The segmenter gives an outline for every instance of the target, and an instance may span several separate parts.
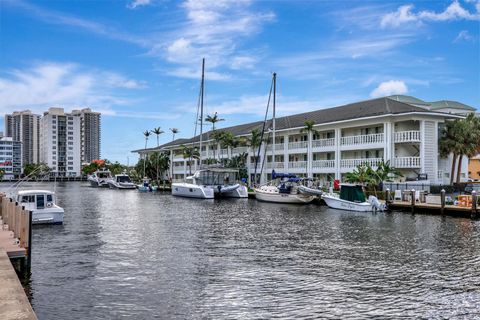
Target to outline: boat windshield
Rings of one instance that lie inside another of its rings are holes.
[[[198,182],[205,185],[215,185],[213,186],[222,185],[232,185],[236,183],[237,179],[237,172],[231,171],[224,171],[226,172],[218,171],[201,171],[197,178]]]
[[[131,179],[127,176],[118,176],[117,178],[117,182],[124,183],[130,183],[131,181]]]
[[[97,175],[99,178],[106,178],[110,177],[110,176],[109,172],[98,172]]]

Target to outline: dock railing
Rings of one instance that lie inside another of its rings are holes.
[[[26,208],[4,194],[0,194],[0,247],[3,247],[10,259],[22,258],[22,269],[26,267],[29,271],[31,264],[32,214],[32,212],[25,209]]]

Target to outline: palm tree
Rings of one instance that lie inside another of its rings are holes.
[[[148,130],[146,130],[143,134],[145,137],[145,152],[144,167],[143,169],[144,173],[144,177],[145,175],[146,162],[148,158],[147,151],[146,153],[148,139],[151,134],[152,133]]]
[[[307,134],[308,139],[307,146],[307,160],[308,160],[308,155],[310,154],[310,149],[309,147],[311,143],[311,139],[313,134],[317,134],[319,132],[318,131],[314,129],[315,121],[313,120],[306,120],[304,123],[305,127],[300,130],[300,133],[302,133],[306,132]],[[308,176],[308,161],[307,161],[306,172]],[[312,156],[312,161],[313,159],[313,154]]]
[[[191,176],[191,165],[192,159],[198,159],[200,158],[200,154],[197,148],[190,147],[183,145],[181,146],[182,150],[183,158],[185,159],[189,159],[188,163],[189,167],[189,172]]]
[[[172,141],[175,140],[175,136],[178,132],[179,134],[179,129],[175,128],[171,128],[169,129],[172,133]]]
[[[157,148],[159,145],[159,136],[163,133],[165,132],[161,130],[161,127],[156,127],[158,128],[155,128],[150,132],[156,135],[157,139]]]
[[[215,153],[215,149],[218,149],[218,145],[219,147],[222,143],[224,138],[224,132],[222,131],[214,131],[211,133],[211,137],[214,141],[216,145],[214,149],[213,150],[213,157],[215,160],[216,156]]]
[[[472,157],[476,154],[479,149],[480,145],[480,120],[476,117],[474,113],[469,113],[466,118],[461,120],[457,122],[457,134],[458,132],[457,140],[460,142],[459,155],[456,184],[460,183],[462,159],[465,154],[468,158]]]
[[[365,163],[365,164],[358,165],[352,172],[347,172],[345,178],[346,182],[355,183],[357,183],[365,186],[376,182],[373,178],[372,173],[373,170],[370,165]]]
[[[216,113],[212,116],[208,115],[207,116],[205,119],[206,122],[210,122],[212,125],[212,131],[215,131],[215,123],[220,122],[218,121],[223,121],[226,119],[219,118],[217,114],[217,112],[214,112]]]

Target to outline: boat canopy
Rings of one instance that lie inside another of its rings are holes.
[[[281,178],[296,178],[298,177],[294,174],[286,173],[278,173],[274,171],[276,170],[272,170],[272,179]]]
[[[341,185],[340,195],[340,199],[345,200],[352,202],[364,202],[366,201],[362,186],[358,185]]]

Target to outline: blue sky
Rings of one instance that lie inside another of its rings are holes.
[[[165,132],[160,138],[161,144],[172,139],[169,128],[176,127],[181,131],[177,137],[190,137],[193,133],[200,79],[201,59],[206,57],[206,113],[218,112],[225,121],[219,123],[219,128],[261,119],[265,109],[272,71],[278,74],[277,110],[280,116],[329,107],[391,94],[408,94],[427,101],[447,99],[459,101],[480,108],[480,0],[444,1],[235,1],[215,0],[199,1],[136,0],[122,1],[52,1],[0,0],[0,113],[29,109],[40,113],[51,106],[62,106],[66,109],[89,107],[102,113],[102,157],[126,163],[128,156],[132,164],[137,158],[130,151],[144,146],[142,131],[160,126]],[[149,140],[149,146],[156,146],[156,138]]]

